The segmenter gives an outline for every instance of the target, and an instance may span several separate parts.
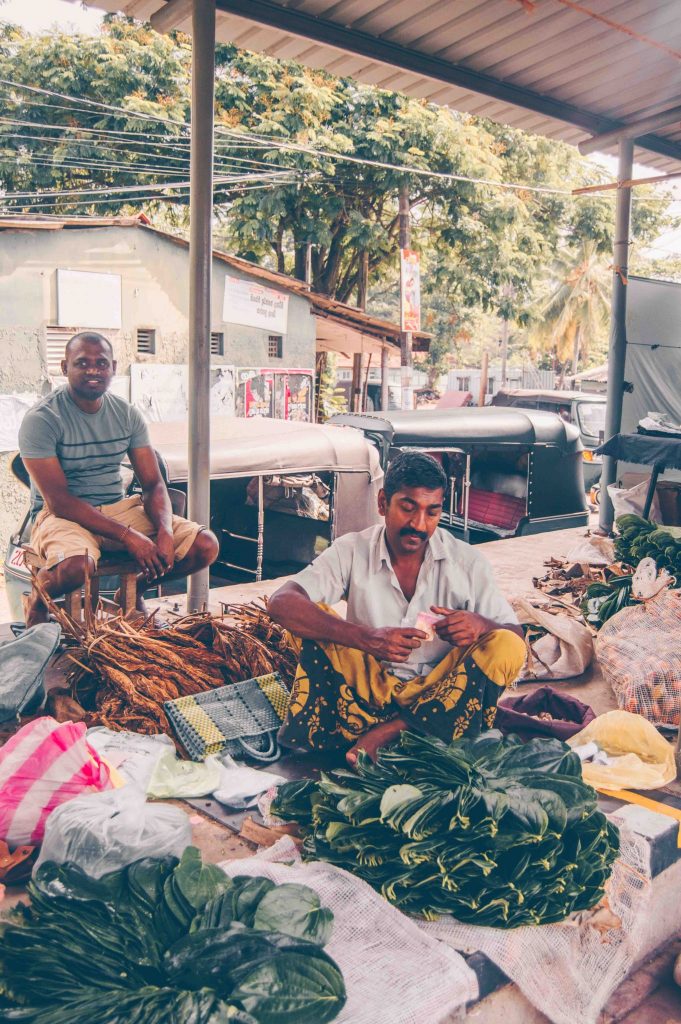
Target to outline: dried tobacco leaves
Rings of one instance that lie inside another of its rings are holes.
[[[72,643],[67,656],[74,665],[66,680],[72,699],[86,712],[82,718],[90,726],[101,725],[116,730],[125,729],[147,734],[171,731],[163,706],[165,701],[206,691],[226,684],[276,672],[289,684],[295,672],[296,656],[285,631],[270,619],[265,604],[230,605],[227,609],[229,619],[205,613],[187,615],[166,628],[158,629],[153,618],[110,616],[92,613],[87,592],[85,622],[77,622],[43,593],[44,600]]]
[[[363,878],[402,911],[430,918],[449,913],[462,921],[505,928],[563,920],[571,911],[590,908],[600,901],[620,845],[617,831],[597,809],[595,792],[582,781],[580,759],[557,739],[535,739],[523,745],[517,738],[505,739],[494,729],[477,738],[446,743],[434,738],[405,732],[396,746],[379,751],[376,765],[361,753],[355,771],[339,770],[321,776],[320,781],[289,782],[280,788],[270,810],[280,818],[299,821],[304,832],[303,857],[330,862]]]

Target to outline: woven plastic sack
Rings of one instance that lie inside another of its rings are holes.
[[[614,790],[621,789],[654,789],[667,784],[675,779],[676,773],[673,748],[646,719],[639,715],[619,710],[606,713],[598,717],[584,729],[566,742],[573,747],[594,742],[614,760],[608,765],[585,762],[582,766],[583,779],[591,786]]]
[[[592,637],[588,628],[576,619],[566,614],[555,615],[534,606],[524,598],[514,598],[512,604],[521,624],[538,625],[548,632],[528,645],[528,658],[520,677],[520,681],[538,679],[565,679],[581,675],[591,663],[594,654]]]
[[[68,861],[75,864],[92,877],[98,878],[145,857],[181,856],[186,847],[191,844],[191,828],[187,814],[178,807],[163,804],[147,803],[143,792],[132,784],[119,789],[78,797],[57,809],[49,818],[40,855],[34,866],[34,874],[42,863],[50,861],[60,864]]]
[[[646,602],[623,609],[604,624],[597,637],[596,645],[597,656],[604,676],[611,686],[621,709],[641,715],[655,725],[679,726],[681,712],[681,590],[666,590]]]
[[[333,1024],[437,1024],[454,1021],[454,1012],[478,996],[477,978],[461,955],[422,932],[416,923],[393,907],[366,883],[337,867],[320,862],[303,863],[291,837],[285,836],[272,847],[253,857],[220,863],[221,868],[231,875],[265,876],[277,884],[296,883],[307,885],[317,892],[323,906],[330,908],[334,915],[333,930],[326,950],[341,968],[349,999]]]
[[[82,723],[57,723],[53,718],[43,717],[26,724],[0,748],[0,838],[10,845],[36,845],[42,840],[47,819],[58,806],[80,795],[114,788],[110,768],[85,741],[86,726]]]

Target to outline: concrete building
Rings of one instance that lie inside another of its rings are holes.
[[[22,396],[27,404],[50,391],[59,380],[65,342],[77,331],[87,328],[102,331],[112,342],[117,362],[116,391],[135,402],[145,401],[151,419],[181,418],[173,391],[155,409],[150,390],[161,391],[166,380],[181,389],[188,353],[189,291],[188,242],[152,227],[146,217],[51,217],[14,215],[0,218],[0,392],[5,408],[15,410],[17,403],[6,396]],[[318,357],[324,352],[371,353],[378,364],[384,347],[399,353],[399,327],[371,317],[359,310],[312,292],[307,284],[216,250],[213,261],[211,360],[215,380],[231,380],[227,399],[232,413],[314,418],[314,376]],[[26,490],[16,485],[9,471],[8,441],[0,455],[0,552],[26,508]],[[293,391],[290,381],[296,380],[295,396],[304,402],[288,401]],[[271,397],[271,405],[263,408],[262,390]]]

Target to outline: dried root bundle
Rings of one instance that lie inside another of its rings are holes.
[[[95,613],[90,610],[87,593],[85,622],[76,622],[43,592],[41,596],[72,644],[67,655],[74,665],[66,679],[72,696],[85,710],[87,725],[103,725],[115,730],[127,729],[147,734],[171,731],[162,705],[165,701],[195,694],[233,682],[276,671],[288,682],[295,668],[294,656],[283,631],[270,620],[265,608],[254,605],[230,607],[231,623],[206,613],[186,615],[168,628],[157,628],[154,617],[129,619],[119,615],[106,617],[100,609]]]

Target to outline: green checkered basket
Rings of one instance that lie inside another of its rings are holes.
[[[228,754],[236,758],[248,757],[263,762],[275,761],[280,755],[277,733],[285,717],[289,701],[289,694],[278,672],[165,702],[164,708],[178,739],[192,760],[202,760],[212,754]]]

